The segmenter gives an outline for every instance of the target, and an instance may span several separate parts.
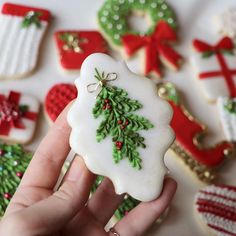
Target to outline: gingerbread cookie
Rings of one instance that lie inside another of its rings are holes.
[[[97,52],[104,53],[108,52],[107,46],[105,41],[100,33],[96,31],[59,31],[55,33],[55,39],[58,49],[60,57],[60,63],[63,69],[67,71],[75,71],[80,70],[82,64],[85,58],[91,54]]]
[[[217,101],[217,105],[220,117],[221,125],[222,123],[223,130],[228,141],[235,142],[236,140],[236,98],[220,97]]]
[[[208,229],[212,234],[219,236],[232,236],[236,235],[236,187],[232,186],[222,185],[212,185],[206,187],[202,189],[196,194],[195,201],[195,208],[198,215],[202,222]]]
[[[109,41],[114,48],[122,49],[123,47],[125,53],[129,56],[133,55],[141,49],[143,48],[145,61],[143,71],[143,75],[153,75],[157,77],[161,77],[161,64],[163,63],[168,67],[177,70],[183,57],[178,53],[172,49],[171,45],[177,41],[177,36],[175,32],[176,24],[177,26],[175,15],[170,6],[163,0],[162,1],[156,0],[140,0],[136,1],[130,0],[114,0],[116,1],[107,0],[99,11],[98,14],[98,19],[100,27],[104,35]],[[151,25],[147,32],[142,34],[131,29],[130,28],[128,22],[128,18],[132,13],[137,14],[148,14],[151,21]]]
[[[158,197],[162,190],[163,180],[167,170],[162,159],[166,151],[173,141],[174,137],[172,130],[169,125],[172,115],[171,107],[163,100],[156,96],[155,84],[151,81],[144,78],[133,73],[129,70],[124,62],[118,62],[107,55],[98,53],[90,56],[84,61],[81,72],[81,77],[75,81],[79,93],[68,114],[68,121],[72,129],[70,140],[70,145],[75,152],[83,157],[87,166],[93,173],[110,178],[114,185],[117,194],[126,193],[140,201],[149,201]]]
[[[0,138],[4,140],[13,141],[20,143],[28,143],[32,139],[36,126],[37,118],[39,110],[39,103],[34,97],[14,91],[0,91]]]
[[[212,147],[204,147],[202,142],[207,133],[207,129],[205,125],[196,120],[186,109],[182,104],[180,96],[177,91],[173,84],[169,83],[163,83],[158,85],[158,92],[161,97],[166,99],[172,107],[174,111],[174,115],[172,120],[171,125],[176,134],[176,140],[171,148],[185,163],[197,176],[200,180],[206,182],[210,182],[214,180],[216,176],[216,167],[218,167],[229,157],[233,154],[233,145],[227,142],[222,142]],[[184,126],[184,132],[182,131]]]
[[[22,146],[18,145],[19,144],[9,145],[1,143],[0,144],[0,178],[1,182],[0,187],[0,218],[4,213],[11,199],[14,194],[27,167],[31,159],[32,155],[31,153],[25,151]]]
[[[211,45],[203,41],[197,39],[193,41],[193,46],[195,50],[195,56],[191,59],[201,86],[206,98],[211,102],[215,102],[218,97],[223,96],[236,97],[235,75],[236,77],[236,66],[235,62],[236,60],[236,56],[234,52],[234,45],[232,40],[228,37],[224,37],[215,45]]]
[[[217,28],[217,31],[224,36],[227,36],[231,38],[236,42],[236,28],[235,24],[236,18],[236,9],[235,7],[231,7],[222,13],[214,17],[214,21]]]
[[[45,99],[44,106],[45,111],[46,115],[50,122],[54,122],[67,105],[73,100],[77,97],[77,91],[76,87],[73,84],[61,83],[53,86],[48,92]]]
[[[1,30],[0,35],[0,79],[6,79],[23,77],[27,75],[33,71],[36,67],[40,44],[47,27],[48,23],[50,19],[50,12],[46,10],[42,9],[19,5],[9,3],[3,4],[2,11],[0,17],[0,26]]]

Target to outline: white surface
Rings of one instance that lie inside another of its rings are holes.
[[[48,90],[53,84],[63,81],[72,82],[76,75],[68,75],[62,74],[58,67],[58,61],[56,49],[53,40],[53,31],[61,29],[97,29],[96,13],[104,0],[60,0],[62,1],[50,0],[45,1],[37,0],[15,0],[14,2],[49,8],[54,16],[44,41],[41,52],[38,69],[34,75],[24,80],[11,82],[0,82],[0,86],[4,88],[13,88],[36,95],[42,102]],[[177,193],[175,197],[168,217],[161,226],[154,226],[148,236],[170,236],[174,235],[179,236],[199,236],[208,235],[199,226],[198,222],[193,214],[193,196],[202,185],[195,178],[188,175],[188,171],[175,156],[170,153],[166,156],[166,162],[171,172],[171,175],[177,180],[179,184]],[[235,0],[167,0],[175,9],[179,20],[180,30],[179,35],[181,43],[177,48],[184,56],[187,60],[191,54],[191,42],[194,37],[206,37],[214,42],[217,37],[216,30],[212,21],[214,15],[222,12],[229,6],[236,6]],[[181,70],[177,73],[171,72],[166,73],[166,78],[176,84],[184,93],[184,98],[189,109],[199,120],[208,125],[210,132],[207,141],[212,143],[223,139],[223,134],[221,129],[216,106],[213,104],[208,104],[202,96],[202,93],[196,83],[190,63],[186,61]],[[221,182],[229,184],[235,184],[236,174],[236,160],[228,162],[220,171]],[[35,139],[30,148],[34,149],[45,134],[48,128],[46,119],[42,117]],[[131,70],[138,71],[139,65],[139,59],[134,59],[129,63]],[[4,1],[0,0],[1,5]]]
[[[133,197],[141,201],[148,201],[155,200],[162,192],[164,176],[168,173],[164,163],[164,156],[169,147],[173,143],[174,137],[173,131],[169,125],[173,113],[169,104],[165,101],[156,96],[156,88],[155,83],[142,77],[130,72],[125,63],[118,61],[104,54],[98,53],[90,56],[84,61],[81,70],[81,76],[76,81],[76,85],[79,92],[77,98],[68,114],[68,121],[72,128],[70,142],[72,149],[83,157],[88,168],[94,173],[100,175],[109,177],[113,183],[117,194],[127,193]],[[112,158],[113,141],[110,135],[105,139],[98,143],[96,139],[96,130],[104,119],[100,117],[96,120],[93,116],[92,111],[96,101],[95,97],[99,93],[99,89],[93,93],[87,92],[87,85],[99,82],[95,77],[95,67],[101,73],[117,73],[117,80],[108,83],[109,85],[124,89],[128,94],[129,98],[137,100],[143,105],[142,109],[137,110],[134,114],[141,116],[149,120],[154,127],[147,130],[138,131],[145,140],[146,148],[138,148],[137,150],[140,154],[142,161],[142,169],[138,170],[132,167],[127,157],[116,164]],[[147,89],[144,92],[143,88]]]

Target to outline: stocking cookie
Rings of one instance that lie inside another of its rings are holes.
[[[3,5],[1,14],[0,19],[0,26],[1,30],[0,35],[0,79],[4,79],[15,78],[23,77],[32,72],[36,67],[40,44],[47,27],[48,23],[50,19],[50,15],[49,11],[42,9],[19,5],[7,3]]]
[[[31,153],[25,151],[22,146],[15,144],[13,145],[9,145],[0,143],[0,177],[1,181],[0,188],[0,218],[4,213],[11,199],[14,194],[27,167],[31,159],[32,155]]]
[[[207,227],[209,231],[215,235],[220,236],[232,236],[236,235],[236,187],[232,186],[222,185],[212,185],[204,188],[197,193],[195,199],[195,208],[198,215],[202,223]]]
[[[145,63],[141,63],[144,65],[143,72],[144,75],[153,75],[157,77],[161,77],[161,63],[165,64],[169,68],[176,70],[178,69],[182,58],[179,53],[172,49],[171,45],[177,41],[177,36],[175,32],[176,24],[177,26],[175,15],[170,6],[165,1],[153,0],[142,0],[134,1],[114,0],[116,1],[107,0],[98,13],[98,19],[101,30],[114,48],[123,49],[126,55],[131,56],[143,49],[144,53]],[[144,15],[147,13],[151,21],[151,25],[147,32],[142,34],[131,29],[130,28],[128,22],[128,18],[132,13],[136,14],[136,13]]]
[[[225,36],[227,36],[233,39],[235,43],[236,39],[236,28],[235,24],[236,18],[236,8],[234,7],[232,7],[226,10],[226,11],[215,17],[215,19],[214,19],[216,24],[217,30],[219,33]]]
[[[46,96],[44,106],[47,118],[48,118],[50,122],[54,122],[67,105],[73,100],[77,97],[77,90],[75,86],[71,84],[63,83],[59,84],[57,84],[52,87],[48,92]]]
[[[75,71],[80,70],[82,64],[85,58],[91,54],[97,52],[103,53],[107,53],[108,51],[107,47],[106,42],[98,31],[60,31],[55,33],[55,38],[59,53],[60,57],[60,62],[63,69],[69,71]]]
[[[202,124],[193,117],[186,109],[183,105],[181,101],[180,97],[173,84],[169,83],[164,83],[159,85],[158,90],[159,95],[167,100],[172,107],[174,113],[171,125],[176,134],[176,140],[171,148],[185,163],[197,176],[200,180],[205,182],[209,182],[213,181],[216,176],[216,167],[219,167],[226,159],[232,155],[233,150],[233,146],[229,143],[225,142],[219,143],[212,147],[204,147],[202,143],[204,137],[206,136],[207,130],[206,126]],[[184,132],[182,131],[184,126]]]
[[[142,77],[130,72],[125,63],[116,61],[110,57],[104,54],[93,54],[84,61],[81,72],[81,78],[76,80],[76,85],[79,93],[68,114],[68,121],[72,129],[70,140],[70,144],[73,150],[84,158],[86,165],[93,173],[110,178],[114,185],[117,194],[127,193],[138,200],[143,201],[149,201],[158,197],[162,190],[163,183],[163,179],[166,173],[166,168],[163,162],[163,157],[166,151],[173,141],[174,136],[169,124],[172,114],[170,107],[166,102],[156,96],[155,84],[151,80],[146,80]]]
[[[223,37],[216,45],[211,45],[207,43],[200,40],[193,40],[193,46],[195,50],[195,56],[191,59],[196,72],[199,82],[206,97],[208,101],[216,101],[217,97],[223,96],[236,97],[236,88],[235,84],[236,78],[236,65],[235,63],[236,59],[236,55],[233,51],[234,49],[234,45],[231,39],[227,37]]]
[[[221,125],[222,123],[223,130],[228,141],[235,142],[236,140],[236,99],[234,98],[231,99],[227,97],[219,97],[217,101],[217,105],[220,117]]]
[[[36,123],[39,110],[39,103],[34,97],[14,91],[0,91],[0,138],[4,140],[14,141],[20,143],[28,143],[32,138],[36,127]]]

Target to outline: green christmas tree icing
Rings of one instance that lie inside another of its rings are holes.
[[[96,119],[101,116],[104,118],[98,128],[96,132],[96,137],[98,142],[100,142],[106,138],[109,134],[112,138],[113,144],[113,151],[112,155],[115,163],[117,163],[124,158],[128,158],[129,161],[133,168],[142,169],[142,160],[139,153],[138,148],[147,148],[144,142],[145,140],[137,131],[143,130],[147,130],[154,127],[149,120],[143,117],[133,114],[137,110],[142,108],[142,105],[139,101],[128,98],[128,93],[124,90],[108,84],[109,80],[109,76],[113,73],[107,75],[103,72],[101,73],[95,68],[95,77],[98,81],[101,90],[96,99],[95,105],[93,109],[93,114]]]
[[[10,201],[16,190],[25,171],[27,167],[32,156],[32,154],[25,151],[24,150],[22,146],[15,144],[17,145],[9,145],[0,143],[0,218],[4,213]]]

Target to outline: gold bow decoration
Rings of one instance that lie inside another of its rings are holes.
[[[99,74],[97,69],[95,67],[96,76],[95,74],[95,78],[99,81],[98,82],[89,84],[87,86],[87,90],[89,93],[93,93],[97,91],[99,88],[100,90],[97,96],[95,97],[97,98],[101,92],[103,87],[109,82],[111,82],[117,80],[118,76],[117,73],[111,72],[113,73],[108,73],[105,77],[105,73]]]

